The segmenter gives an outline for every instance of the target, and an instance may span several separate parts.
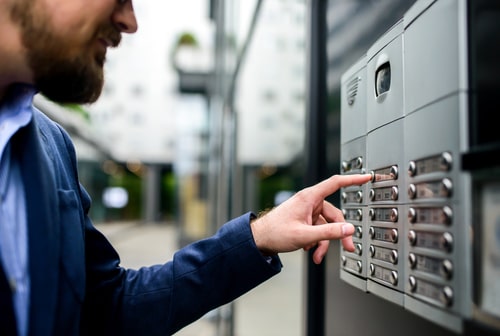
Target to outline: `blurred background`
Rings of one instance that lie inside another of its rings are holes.
[[[277,205],[298,190],[340,172],[341,76],[414,5],[422,11],[438,3],[464,12],[476,6],[478,15],[469,18],[478,24],[491,15],[492,31],[498,31],[499,2],[470,0],[188,0],[180,1],[136,0],[134,6],[139,26],[137,34],[124,37],[121,47],[108,51],[105,67],[105,85],[101,98],[93,105],[57,105],[37,95],[34,103],[50,117],[64,126],[75,142],[81,181],[92,197],[91,217],[120,253],[125,268],[167,261],[178,248],[212,234],[225,222],[248,211],[257,212]],[[180,332],[178,336],[261,336],[386,335],[400,332],[406,335],[451,335],[455,333],[376,295],[370,295],[340,280],[340,245],[333,241],[324,264],[314,266],[308,253],[300,251],[283,255],[284,268],[281,274],[230,304],[214,311]],[[486,49],[496,53],[486,68],[498,63],[498,47]],[[328,199],[340,207],[338,193]],[[464,334],[487,335],[474,328]],[[442,17],[453,18],[454,12],[447,10]],[[450,30],[461,34],[465,27]]]
[[[121,220],[143,220],[147,222],[174,220],[182,228],[183,239],[190,241],[208,235],[230,215],[274,206],[276,197],[283,198],[296,188],[294,165],[299,165],[304,142],[306,35],[306,5],[305,1],[234,1],[219,1],[191,0],[173,4],[158,0],[142,0],[134,3],[139,29],[136,34],[124,37],[121,47],[109,51],[105,68],[105,85],[103,93],[97,103],[86,106],[54,106],[38,97],[37,104],[67,128],[76,144],[82,182],[93,196],[92,218],[97,222]],[[238,194],[242,199],[233,199],[231,193]]]
[[[92,196],[91,218],[113,243],[121,255],[123,266],[134,267],[168,260],[175,249],[212,234],[229,219],[244,213],[269,208],[283,201],[302,185],[304,136],[305,132],[307,2],[303,0],[233,1],[192,0],[173,2],[160,0],[140,0],[133,3],[139,27],[137,34],[124,35],[120,47],[108,51],[105,67],[105,86],[99,101],[90,105],[58,105],[37,96],[35,104],[53,119],[62,124],[71,135],[76,147],[81,182]],[[302,254],[293,254],[279,284],[267,283],[256,295],[242,298],[251,302],[238,309],[232,304],[211,313],[206,318],[184,331],[182,335],[276,335],[276,326],[291,336],[300,334],[302,329],[301,309]],[[268,296],[276,285],[283,290],[276,292],[278,300],[262,301],[261,296]],[[282,315],[272,313],[286,308]],[[261,311],[266,306],[273,311]],[[258,326],[267,327],[259,332]],[[236,310],[239,322],[235,322]]]

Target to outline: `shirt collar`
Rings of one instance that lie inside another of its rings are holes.
[[[13,135],[21,128],[29,124],[33,117],[33,110],[32,106],[33,98],[37,91],[33,86],[22,84],[14,84],[9,90],[0,105],[0,163],[3,162],[5,149]]]
[[[13,84],[0,104],[0,123],[2,123],[6,120],[13,120],[21,127],[27,125],[31,119],[33,114],[32,105],[34,96],[37,92],[36,88],[31,85],[18,83],[20,84]]]

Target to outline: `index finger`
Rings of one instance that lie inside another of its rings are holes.
[[[334,175],[329,178],[318,183],[314,187],[319,194],[324,198],[334,193],[341,188],[346,187],[353,185],[361,185],[366,183],[371,180],[371,174],[352,174],[350,175]]]

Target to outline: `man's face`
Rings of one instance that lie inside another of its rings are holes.
[[[118,6],[125,6],[112,0],[16,0],[11,13],[13,21],[17,22],[20,27],[22,42],[26,50],[27,59],[34,76],[34,81],[41,93],[51,100],[62,103],[91,103],[97,100],[102,90],[103,84],[103,68],[106,52],[108,46],[117,46],[121,39],[121,30],[125,30],[113,20]],[[136,19],[131,11],[134,25]]]

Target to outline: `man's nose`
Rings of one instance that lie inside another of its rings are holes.
[[[133,7],[132,0],[128,0],[123,4],[118,4],[115,9],[112,16],[112,20],[121,32],[130,33],[134,33],[137,31],[138,27]]]

